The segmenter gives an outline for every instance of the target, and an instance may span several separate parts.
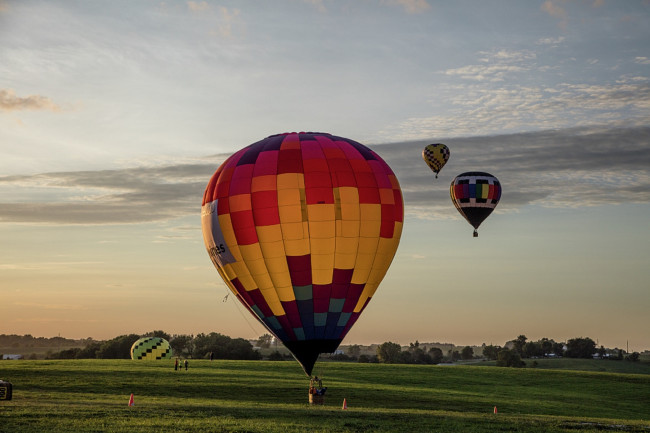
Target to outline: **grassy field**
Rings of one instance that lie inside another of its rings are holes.
[[[314,372],[323,376],[328,389],[324,406],[309,406],[307,392],[308,380],[296,362],[213,361],[191,360],[189,371],[174,371],[172,361],[76,360],[72,361],[0,361],[0,378],[14,383],[14,400],[0,402],[0,431],[5,432],[305,432],[586,432],[618,431],[650,432],[650,375],[539,369],[513,369],[467,366],[427,366],[338,363],[318,363]],[[130,393],[134,393],[135,407],[128,407]],[[349,409],[341,410],[345,398]]]

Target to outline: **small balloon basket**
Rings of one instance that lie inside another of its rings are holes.
[[[309,393],[309,404],[312,405],[323,405],[324,403],[324,395],[320,395]]]

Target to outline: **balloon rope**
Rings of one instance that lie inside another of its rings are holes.
[[[234,304],[237,309],[242,317],[246,322],[256,336],[257,336],[261,335],[259,333],[251,324],[248,317],[243,312],[238,304],[239,304],[239,302],[235,300]],[[230,292],[228,292],[224,298],[223,301],[224,303],[228,299]]]

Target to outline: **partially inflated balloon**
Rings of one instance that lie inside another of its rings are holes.
[[[398,245],[403,225],[403,198],[397,178],[387,164],[373,151],[355,141],[323,133],[289,133],[271,136],[236,152],[217,169],[205,191],[202,208],[202,225],[205,244],[213,263],[228,287],[262,324],[290,350],[309,376],[319,353],[334,352],[370,300],[388,269]]]
[[[173,354],[171,347],[168,341],[159,337],[143,337],[134,342],[130,350],[132,359],[152,360],[171,359]]]
[[[438,176],[438,174],[449,158],[450,154],[449,148],[445,145],[441,143],[435,144],[430,144],[425,147],[422,153],[422,156],[424,160],[434,173],[436,173],[436,179]]]
[[[477,230],[480,225],[491,213],[499,202],[501,195],[501,186],[497,178],[488,173],[480,172],[466,172],[455,177],[450,186],[450,196],[455,206],[461,214],[474,228],[474,237],[478,236]]]

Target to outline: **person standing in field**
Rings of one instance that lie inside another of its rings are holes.
[[[187,372],[188,368],[188,362],[187,358],[184,362],[185,369]]]
[[[175,371],[178,370],[179,362],[178,358],[176,358],[174,366]]]

